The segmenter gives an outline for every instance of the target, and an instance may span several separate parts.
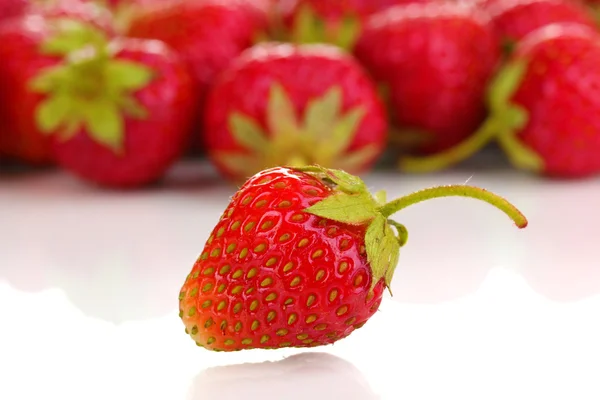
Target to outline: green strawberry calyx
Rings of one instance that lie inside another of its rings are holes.
[[[482,188],[464,185],[455,185],[435,187],[418,191],[391,201],[387,201],[385,192],[378,192],[372,196],[363,180],[342,170],[329,169],[318,166],[308,166],[295,169],[319,179],[333,189],[333,193],[329,196],[308,208],[304,211],[323,218],[351,225],[366,225],[365,244],[368,261],[372,271],[372,288],[382,279],[389,291],[398,260],[400,248],[407,242],[408,232],[405,226],[389,218],[395,213],[414,204],[436,198],[455,196],[472,198],[489,203],[510,217],[519,229],[525,228],[528,224],[527,218],[513,205],[505,199]]]
[[[333,85],[320,97],[314,99],[308,103],[302,119],[297,115],[296,108],[283,86],[275,81],[270,88],[266,113],[266,130],[254,119],[240,112],[234,112],[230,115],[228,123],[230,131],[238,145],[243,148],[244,152],[225,151],[216,153],[214,157],[222,164],[241,175],[246,175],[247,171],[257,172],[278,165],[301,166],[317,164],[353,172],[360,171],[365,164],[376,157],[380,150],[380,145],[370,144],[349,153],[348,149],[366,113],[364,107],[356,106],[347,111],[342,111],[343,97],[341,88]]]
[[[118,59],[115,55],[120,51],[119,42],[109,40],[104,32],[86,23],[61,18],[56,24],[53,35],[41,45],[41,53],[61,57],[58,64],[44,69],[29,81],[29,90],[44,96],[35,112],[35,119],[38,129],[44,134],[55,135],[61,140],[66,141],[83,131],[97,143],[118,154],[124,154],[125,134],[125,118],[147,119],[147,111],[135,97],[135,93],[149,84],[156,75],[152,69],[141,63]]]
[[[431,172],[444,169],[465,160],[494,140],[498,142],[508,157],[512,164],[521,169],[538,172],[544,169],[544,161],[539,155],[525,145],[518,137],[519,132],[526,126],[529,118],[527,110],[518,104],[512,102],[512,98],[519,88],[526,74],[528,66],[527,60],[516,58],[507,63],[497,74],[492,81],[487,92],[487,102],[490,115],[478,130],[468,138],[452,148],[430,156],[420,157],[405,156],[399,161],[399,168],[406,172]]]
[[[280,17],[280,13],[276,13],[271,22],[271,30],[267,36],[261,39],[282,41],[286,41],[299,44],[315,44],[326,43],[335,45],[346,51],[351,51],[359,38],[362,28],[362,23],[358,15],[351,13],[344,14],[340,18],[327,20],[316,12],[313,7],[308,4],[302,4],[294,15],[292,20],[292,24],[290,28],[286,28]]]

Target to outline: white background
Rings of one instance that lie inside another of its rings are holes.
[[[405,176],[390,172],[372,174],[364,178],[373,190],[388,189],[389,199],[432,185],[466,183],[482,186],[508,198],[528,216],[531,226],[520,232],[503,213],[483,203],[467,199],[437,199],[403,210],[396,219],[408,226],[410,236],[392,285],[394,296],[386,294],[379,312],[360,330],[334,345],[310,350],[245,351],[236,353],[213,353],[194,346],[177,315],[178,291],[235,188],[223,184],[209,169],[190,164],[177,167],[162,187],[133,192],[101,191],[60,172],[0,175],[0,399],[143,400],[275,400],[528,399],[600,399],[600,180],[569,182],[543,179],[512,171],[460,170],[427,176]]]

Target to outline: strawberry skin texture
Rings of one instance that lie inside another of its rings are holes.
[[[270,43],[256,46],[247,50],[224,71],[215,84],[208,97],[204,122],[204,131],[206,146],[209,155],[221,151],[244,151],[235,141],[227,122],[229,117],[233,111],[244,113],[259,122],[268,134],[266,118],[270,85],[274,82],[280,83],[286,90],[299,114],[303,114],[309,101],[321,95],[334,85],[339,86],[342,91],[342,109],[347,110],[354,106],[360,105],[365,108],[365,114],[350,143],[347,151],[352,151],[374,143],[382,152],[387,138],[387,122],[384,108],[369,77],[360,65],[351,57],[333,46],[327,45],[309,45],[275,44]],[[217,159],[212,160],[222,174],[235,180],[246,179],[248,176],[237,176]],[[347,171],[358,173],[369,169],[376,159],[372,159],[365,163],[359,171]]]
[[[505,41],[518,41],[524,38],[528,34],[541,27],[555,23],[578,23],[589,27],[595,29],[596,25],[590,14],[582,5],[575,1],[557,0],[500,0],[491,3],[485,8],[490,15],[492,24],[499,38]]]
[[[190,65],[199,86],[199,90],[203,93],[217,74],[245,49],[253,43],[255,34],[266,26],[267,20],[266,6],[260,8],[261,2],[249,0],[190,0],[160,3],[143,9],[132,18],[128,31],[128,36],[161,40],[177,51]]]
[[[388,85],[392,117],[399,126],[426,132],[431,135],[431,141],[418,147],[419,151],[429,153],[444,150],[456,144],[473,132],[485,117],[484,96],[486,86],[494,71],[499,59],[498,44],[486,18],[469,7],[459,4],[443,4],[418,4],[394,7],[373,16],[366,23],[363,34],[356,47],[355,53],[378,81]]]
[[[512,100],[526,109],[529,115],[528,123],[518,136],[526,145],[539,154],[545,162],[545,174],[552,176],[570,178],[586,177],[600,172],[600,91],[597,87],[600,83],[600,37],[598,33],[582,26],[570,25],[556,25],[539,31],[527,37],[517,49],[515,58],[529,60],[529,65],[525,76]]]
[[[302,211],[333,193],[329,187],[307,174],[286,168],[277,167],[259,173],[246,182],[232,199],[211,234],[204,249],[180,291],[180,315],[188,333],[198,345],[213,350],[230,351],[253,348],[305,347],[329,344],[347,336],[366,322],[377,310],[381,302],[384,286],[383,280],[376,283],[371,292],[371,274],[364,246],[365,227],[348,225],[323,219]]]
[[[174,52],[161,42],[135,39],[124,39],[119,44],[120,50],[114,59],[131,61],[145,65],[156,71],[156,78],[146,87],[138,91],[135,96],[139,103],[147,110],[148,119],[125,118],[125,135],[124,152],[121,156],[110,149],[97,143],[83,130],[69,140],[63,141],[55,137],[52,142],[53,151],[59,164],[84,179],[102,185],[116,187],[133,187],[148,184],[160,178],[164,173],[183,153],[187,144],[196,104],[196,97],[188,67]]]

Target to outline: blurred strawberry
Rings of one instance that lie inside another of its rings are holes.
[[[27,102],[33,100],[24,87],[27,77],[57,62],[61,56],[58,51],[62,43],[55,41],[51,42],[51,49],[45,43],[47,39],[61,29],[66,29],[78,21],[93,24],[108,34],[112,33],[112,21],[108,13],[91,4],[82,5],[72,0],[62,0],[49,5],[35,5],[24,16],[11,19],[0,26],[0,106],[0,126],[2,130],[0,137],[0,155],[19,160],[32,165],[45,165],[53,163],[48,138],[40,134],[34,122],[23,110],[29,106]],[[78,39],[73,36],[71,46],[81,47],[91,38],[83,36]],[[71,21],[64,20],[67,16]]]
[[[485,116],[484,98],[485,88],[499,60],[498,44],[486,18],[471,7],[457,3],[431,4],[397,6],[372,16],[367,22],[362,36],[356,47],[355,54],[379,82],[385,85],[389,97],[392,117],[403,131],[396,139],[406,141],[406,137],[411,136],[410,150],[420,152],[436,152],[450,147],[464,139],[476,129]]]
[[[491,114],[484,124],[473,136],[446,152],[420,159],[406,159],[401,163],[404,169],[410,171],[432,171],[441,169],[464,160],[492,140],[498,140],[512,163],[519,168],[548,176],[566,178],[583,178],[600,173],[600,54],[600,33],[581,24],[554,24],[539,29],[526,36],[518,45],[512,57],[502,69],[490,87],[488,101]]]
[[[28,6],[27,0],[0,0],[0,23],[11,18],[19,16],[23,14],[26,10]]]
[[[333,45],[301,45],[268,43],[255,46],[244,53],[220,76],[208,99],[204,126],[208,153],[223,174],[236,181],[240,181],[267,167],[282,165],[303,165],[314,163],[327,167],[340,168],[355,173],[366,171],[374,163],[385,147],[386,135],[386,115],[373,84],[356,60]]]
[[[43,0],[32,4],[29,10],[29,14],[35,14],[42,15],[45,19],[66,17],[92,24],[110,34],[114,34],[114,19],[112,13],[106,8],[92,1],[78,0]]]
[[[74,20],[62,20],[55,33],[41,39],[41,53],[35,48],[13,61],[14,67],[6,76],[9,88],[6,95],[14,105],[8,111],[8,122],[11,127],[19,127],[21,136],[47,139],[51,137],[52,151],[60,165],[89,181],[108,186],[127,187],[143,185],[158,179],[181,154],[185,146],[195,103],[192,80],[186,65],[161,42],[130,39],[110,42],[105,34],[91,25]],[[67,58],[61,59],[47,54],[58,54]],[[45,149],[50,145],[44,142]]]
[[[328,1],[318,0],[282,0],[276,3],[276,14],[279,18],[275,21],[276,25],[274,34],[277,39],[306,44],[311,43],[331,43],[347,50],[352,49],[360,35],[364,20],[373,14],[399,4],[420,3],[432,2],[437,0],[332,0]]]
[[[217,73],[227,67],[232,60],[253,43],[258,32],[262,30],[267,23],[267,12],[265,3],[255,0],[178,0],[169,2],[161,2],[154,5],[142,8],[132,17],[127,34],[132,37],[158,39],[165,42],[182,55],[190,65],[203,96]]]
[[[555,23],[578,23],[592,28],[596,28],[595,22],[585,7],[577,1],[569,0],[494,0],[483,7],[491,17],[491,22],[500,40],[507,50],[511,49],[517,42],[536,29]]]

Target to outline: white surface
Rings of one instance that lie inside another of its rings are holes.
[[[394,298],[386,294],[380,312],[363,328],[335,345],[311,350],[249,351],[234,353],[212,353],[199,348],[185,335],[177,313],[178,290],[234,189],[192,164],[176,170],[166,186],[141,192],[127,193],[100,191],[60,173],[0,177],[0,400],[40,399],[85,400],[127,399],[162,400],[290,400],[511,399],[600,399],[600,253],[597,233],[600,226],[600,180],[571,183],[550,181],[508,172],[477,172],[469,183],[487,188],[507,197],[529,217],[531,227],[519,232],[503,214],[485,204],[466,199],[434,200],[403,211],[398,217],[411,231],[393,284]],[[387,188],[390,198],[427,186],[464,182],[473,174],[469,170],[438,175],[407,177],[389,173],[366,177],[373,189]]]

